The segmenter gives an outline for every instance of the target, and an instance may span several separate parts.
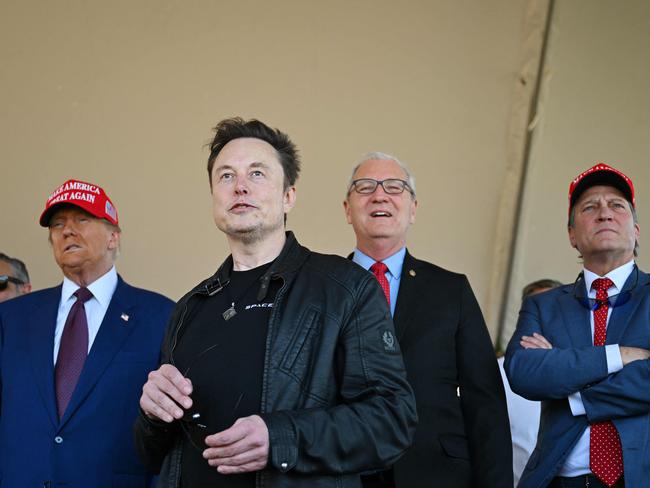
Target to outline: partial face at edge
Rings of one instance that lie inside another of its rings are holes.
[[[5,301],[20,295],[19,285],[8,281],[6,289],[0,290],[0,302]],[[4,261],[0,260],[0,275],[5,275],[16,278],[15,277],[13,269],[10,264]]]

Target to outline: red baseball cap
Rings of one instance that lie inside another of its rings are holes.
[[[45,205],[45,208],[40,217],[39,222],[41,226],[48,227],[50,219],[59,206],[65,204],[77,206],[92,215],[101,219],[105,219],[114,225],[119,225],[118,222],[117,210],[108,196],[102,188],[96,185],[78,180],[70,179],[57,188],[48,198]]]
[[[635,192],[632,180],[626,175],[620,171],[604,163],[597,163],[597,164],[578,175],[570,184],[569,189],[569,214],[574,204],[585,191],[592,186],[601,185],[611,186],[616,188],[621,191],[627,200],[635,207]]]

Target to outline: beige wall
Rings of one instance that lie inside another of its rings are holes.
[[[204,148],[218,119],[233,115],[257,117],[288,132],[300,147],[305,166],[298,185],[298,204],[288,221],[305,245],[327,252],[345,254],[355,245],[351,229],[345,222],[341,204],[352,163],[364,152],[377,149],[395,154],[412,167],[418,182],[420,209],[408,244],[415,255],[468,274],[484,308],[492,263],[495,223],[503,178],[512,88],[517,74],[527,1],[520,0],[416,1],[369,0],[365,1],[166,1],[60,2],[4,0],[0,22],[0,58],[4,64],[0,84],[2,167],[1,250],[26,260],[36,288],[54,285],[61,280],[42,229],[35,223],[47,195],[68,177],[86,179],[105,186],[119,210],[124,233],[118,268],[127,281],[176,297],[214,270],[227,253],[224,240],[212,224]]]
[[[522,142],[519,114],[525,114],[527,101],[521,94],[521,77],[531,69],[537,46],[533,39],[548,0],[413,0],[399,3],[387,0],[345,1],[168,1],[61,2],[3,0],[0,19],[2,190],[0,250],[26,260],[36,289],[57,284],[61,278],[47,245],[46,232],[35,223],[48,194],[68,177],[85,179],[104,185],[119,209],[124,235],[119,270],[128,281],[176,297],[214,270],[228,252],[224,240],[212,223],[204,147],[217,120],[230,116],[257,117],[288,132],[301,149],[304,165],[298,185],[298,204],[288,221],[303,243],[317,250],[346,255],[354,245],[353,233],[345,222],[341,204],[352,163],[364,152],[377,149],[394,154],[410,165],[417,178],[420,207],[408,241],[412,254],[469,275],[494,335],[502,292],[489,289],[505,271],[502,257],[509,252],[507,209],[518,196],[510,184]],[[524,197],[506,325],[514,326],[520,286],[543,275],[571,282],[579,270],[576,253],[569,248],[565,234],[567,181],[594,161],[605,160],[629,172],[637,184],[642,232],[650,215],[648,200],[649,104],[645,91],[650,72],[644,49],[650,44],[650,5],[644,0],[556,0],[538,115]],[[647,269],[642,240],[640,264]]]
[[[644,0],[613,2],[606,0],[556,0],[546,64],[546,72],[539,109],[539,121],[535,128],[528,177],[525,185],[523,209],[504,336],[509,337],[515,326],[522,287],[529,282],[546,276],[572,284],[581,268],[577,252],[569,246],[566,229],[568,185],[572,178],[597,161],[604,161],[622,170],[633,179],[637,192],[637,207],[641,229],[639,266],[647,272],[650,267],[650,253],[646,248],[644,236],[650,231],[650,116],[650,102],[647,95],[650,66],[647,61],[647,48],[650,44],[650,3]]]

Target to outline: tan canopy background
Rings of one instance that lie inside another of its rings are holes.
[[[351,167],[362,153],[376,149],[397,155],[412,168],[418,183],[419,212],[408,240],[412,254],[469,276],[495,340],[502,327],[506,336],[514,324],[521,285],[544,276],[572,282],[581,267],[566,238],[566,194],[569,180],[598,159],[627,171],[636,183],[642,236],[650,217],[649,117],[647,48],[650,44],[650,4],[644,0],[431,0],[287,1],[155,0],[64,2],[3,0],[0,18],[2,187],[0,223],[0,250],[26,261],[36,289],[55,285],[62,279],[37,218],[50,191],[71,176],[101,184],[116,203],[124,233],[118,269],[127,281],[178,298],[197,281],[212,273],[228,252],[225,241],[212,222],[204,147],[217,120],[234,115],[258,118],[289,133],[301,150],[304,168],[298,184],[298,204],[288,220],[304,245],[323,252],[346,254],[355,246],[353,234],[344,217],[341,204]],[[649,263],[641,240],[640,266]]]

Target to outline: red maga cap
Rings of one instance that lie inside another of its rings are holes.
[[[118,222],[117,210],[110,199],[102,188],[96,185],[78,180],[70,179],[57,188],[48,198],[45,205],[45,208],[40,217],[39,222],[41,226],[48,227],[50,219],[59,206],[65,204],[77,206],[95,217],[106,220],[115,225],[119,225]]]
[[[584,191],[593,186],[600,185],[613,186],[622,192],[627,200],[631,203],[632,207],[635,207],[635,192],[632,180],[626,175],[620,171],[604,163],[597,163],[597,164],[578,175],[570,184],[569,189],[569,212]]]

